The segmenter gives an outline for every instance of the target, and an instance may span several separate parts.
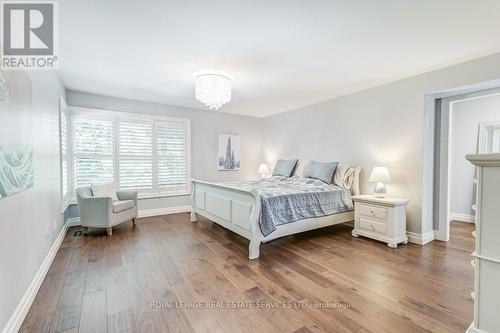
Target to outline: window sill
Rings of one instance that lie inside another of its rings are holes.
[[[138,198],[139,200],[143,199],[147,199],[160,198],[167,197],[182,196],[191,195],[191,193],[187,191],[180,191],[180,192],[160,193],[138,193]]]
[[[187,191],[181,191],[181,192],[159,193],[138,193],[138,200],[147,199],[151,199],[168,197],[183,196],[191,195],[191,192]],[[77,202],[76,198],[72,198],[63,205],[62,210],[62,214],[66,211],[69,206],[73,205],[77,205]]]

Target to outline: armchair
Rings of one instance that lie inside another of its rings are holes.
[[[89,227],[102,228],[106,228],[108,236],[112,236],[112,227],[127,221],[131,220],[135,227],[135,220],[138,214],[138,208],[137,191],[117,191],[116,193],[118,200],[113,201],[111,197],[98,197],[94,196],[91,187],[82,187],[75,190],[80,211],[80,221],[85,232]]]

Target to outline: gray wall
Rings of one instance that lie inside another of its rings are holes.
[[[0,226],[1,230],[0,247],[0,329],[4,327],[36,274],[62,227],[63,221],[61,210],[59,142],[59,96],[64,94],[64,89],[55,73],[47,71],[29,71],[28,74],[32,81],[32,114],[33,118],[32,139],[34,146],[34,187],[6,198],[0,199]],[[4,132],[10,124],[1,124]],[[17,75],[16,71],[10,71],[7,75]],[[46,238],[47,230],[50,235]]]
[[[242,116],[207,110],[199,110],[118,98],[68,90],[66,93],[68,105],[101,109],[128,112],[186,118],[191,119],[191,157],[192,177],[199,179],[211,181],[226,181],[258,179],[258,166],[261,161],[262,143],[262,127],[263,119],[259,118]],[[239,134],[241,149],[241,168],[237,171],[217,171],[218,151],[218,134]],[[189,196],[176,196],[160,198],[140,200],[139,209],[143,210],[186,205],[190,203]]]
[[[264,125],[264,158],[271,166],[279,158],[305,158],[323,161],[334,160],[344,161],[363,168],[364,172],[361,178],[361,188],[364,193],[371,192],[373,184],[369,184],[367,180],[372,167],[378,165],[387,165],[390,169],[394,182],[388,185],[388,191],[390,195],[408,198],[410,202],[408,209],[408,231],[420,233],[433,230],[432,220],[422,222],[422,171],[424,132],[424,95],[481,82],[500,78],[500,54],[493,55],[395,82],[382,86],[265,118]]]
[[[475,215],[471,207],[475,201],[474,194],[474,189],[472,181],[474,177],[474,168],[472,164],[465,159],[465,155],[476,152],[478,129],[479,123],[488,122],[500,122],[500,95],[494,95],[481,98],[458,102],[453,105],[452,116],[452,138],[451,161],[451,213],[456,213],[470,215]]]

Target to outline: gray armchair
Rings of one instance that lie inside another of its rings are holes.
[[[116,191],[118,200],[114,201],[109,197],[94,197],[90,187],[83,187],[76,189],[77,200],[80,212],[80,218],[81,224],[85,232],[91,227],[96,228],[106,228],[108,236],[112,236],[112,227],[131,220],[134,226],[138,213],[138,208],[137,191]]]

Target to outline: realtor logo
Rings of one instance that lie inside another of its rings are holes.
[[[3,69],[57,69],[58,65],[57,45],[58,37],[58,2],[35,2],[5,1],[1,3],[2,33],[1,32],[2,41],[2,54],[0,66]]]

